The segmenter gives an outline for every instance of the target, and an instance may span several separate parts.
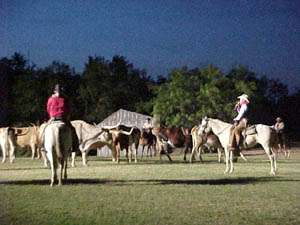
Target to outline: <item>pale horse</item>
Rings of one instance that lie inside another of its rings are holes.
[[[204,117],[199,126],[199,133],[206,133],[211,131],[218,137],[223,148],[225,152],[225,156],[226,168],[224,173],[232,173],[234,169],[233,162],[233,152],[229,150],[229,140],[232,124],[224,122],[220,120]],[[277,141],[275,132],[269,126],[261,124],[256,124],[255,127],[256,132],[252,134],[248,134],[246,137],[244,147],[248,148],[253,147],[257,144],[260,144],[263,148],[269,159],[271,165],[271,169],[270,174],[275,175],[277,168],[276,161],[276,157],[273,148],[276,144],[276,140]],[[230,163],[230,168],[229,166]]]
[[[58,164],[60,167],[60,173],[58,177],[58,185],[62,185],[62,178],[67,179],[67,161],[68,157],[71,152],[72,144],[72,140],[71,129],[64,123],[60,121],[54,121],[49,124],[45,127],[44,134],[44,151],[45,149],[47,159],[50,165],[51,171],[51,181],[50,186],[52,186],[57,179],[57,170]]]
[[[224,150],[217,136],[213,134],[206,133],[204,134],[203,132],[199,131],[200,127],[198,126],[194,126],[191,131],[192,139],[192,151],[190,157],[190,163],[192,163],[194,159],[195,153],[198,152],[198,156],[201,162],[203,162],[201,154],[202,154],[202,150],[205,145],[209,150],[212,146],[213,147],[217,149],[218,157],[218,162],[221,163],[222,152],[224,152]],[[247,161],[246,157],[241,153],[243,152],[239,152],[239,154],[244,161]]]

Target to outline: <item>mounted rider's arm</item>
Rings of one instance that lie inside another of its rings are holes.
[[[242,104],[239,111],[237,116],[232,120],[236,121],[239,121],[244,115],[248,108],[246,104]]]
[[[282,122],[278,123],[276,123],[275,128],[276,132],[279,133],[283,131],[284,129],[284,123]]]

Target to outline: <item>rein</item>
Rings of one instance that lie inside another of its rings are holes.
[[[233,125],[230,125],[224,128],[224,129],[217,133],[216,134],[217,136],[224,132],[227,128],[231,127]]]
[[[223,133],[226,129],[230,128],[232,125],[231,124],[227,126],[219,132],[214,134],[218,136]],[[206,125],[205,129],[207,128],[207,125]],[[207,133],[207,132],[204,132]],[[207,123],[208,124],[208,123]]]

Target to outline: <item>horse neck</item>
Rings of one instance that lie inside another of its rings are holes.
[[[224,122],[220,120],[214,119],[210,119],[209,122],[210,127],[211,127],[214,134],[217,135],[219,134],[226,129],[230,127],[231,124]]]

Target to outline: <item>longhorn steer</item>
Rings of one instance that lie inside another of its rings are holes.
[[[25,127],[14,127],[16,140],[16,145],[22,148],[29,147],[31,148],[32,154],[31,158],[34,159],[35,155],[37,155],[37,158],[40,158],[39,138],[39,129],[38,127],[34,125],[35,126]]]
[[[110,127],[103,127],[103,129],[107,131],[111,134],[112,134],[113,146],[116,151],[116,160],[119,164],[120,158],[120,151],[124,149],[126,150],[126,157],[129,162],[131,162],[132,158],[132,151],[133,153],[132,145],[136,146],[135,147],[135,162],[137,162],[137,154],[139,142],[141,134],[140,130],[136,127],[129,127],[122,125],[116,125],[118,126]],[[128,154],[129,152],[129,156],[128,158]]]
[[[78,120],[73,120],[75,121],[71,121],[72,126],[75,128],[77,137],[78,137],[79,143],[79,149],[82,155],[82,159],[83,165],[87,166],[87,158],[88,152],[92,149],[100,148],[104,146],[108,146],[112,151],[112,160],[115,161],[116,159],[116,154],[115,149],[112,142],[112,136],[111,134],[100,127],[95,126],[85,122],[86,121]],[[72,165],[74,168],[75,164],[75,150],[73,150],[72,155]]]

